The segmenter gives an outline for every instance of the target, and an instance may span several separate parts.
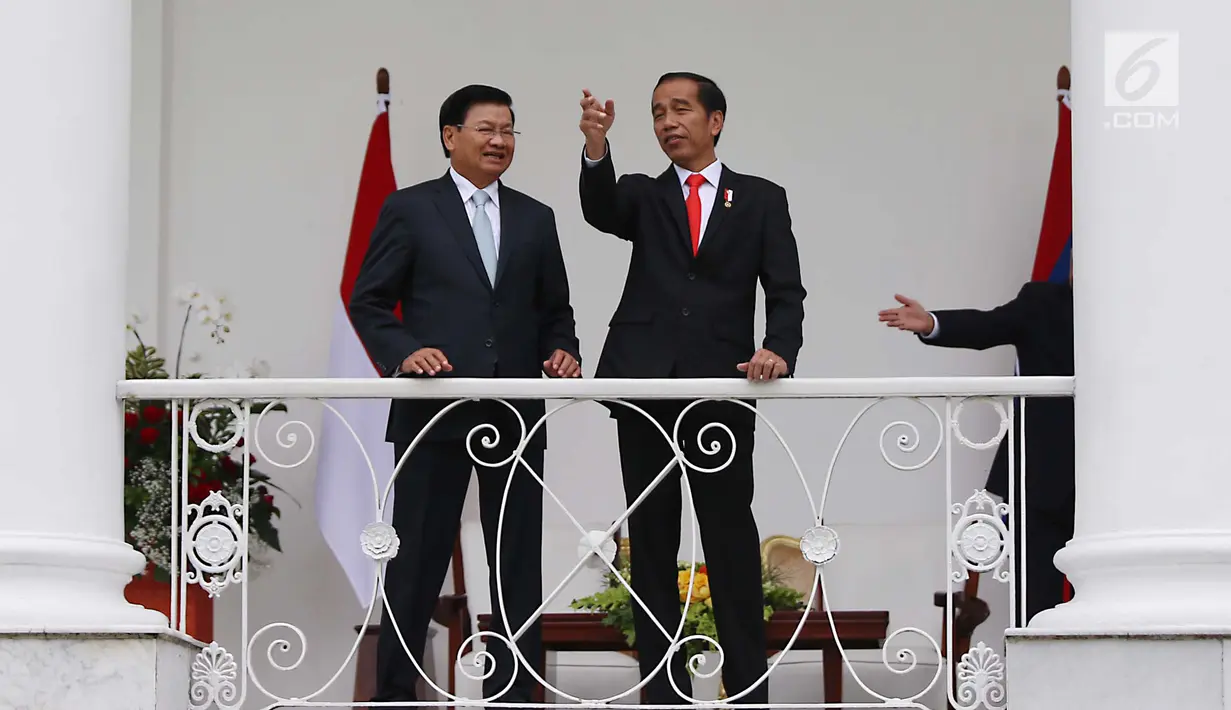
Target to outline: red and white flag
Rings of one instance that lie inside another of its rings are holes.
[[[345,422],[326,409],[323,413],[316,485],[316,513],[322,534],[347,575],[362,606],[366,609],[373,597],[377,566],[362,550],[360,536],[364,526],[377,520],[377,491],[383,494],[393,470],[393,447],[384,440],[390,400],[346,399],[328,401]],[[332,333],[327,377],[334,378],[380,377],[379,372],[360,341],[347,311],[351,295],[384,200],[397,189],[392,163],[387,94],[380,94],[362,168],[339,290],[332,309]],[[391,523],[392,494],[385,509],[385,521]],[[373,486],[371,471],[376,473],[377,490]]]

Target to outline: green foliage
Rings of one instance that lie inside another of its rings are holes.
[[[126,359],[126,379],[168,379],[169,375],[165,369],[166,363],[165,359],[158,356],[155,348],[139,342],[137,347],[128,352]]]
[[[630,595],[631,571],[626,557],[621,555],[617,562],[618,575],[608,572],[604,577],[604,588],[593,595],[573,600],[569,606],[574,609],[605,613],[602,623],[620,630],[630,648],[635,648],[634,608],[635,604]],[[704,636],[720,643],[709,591],[707,569],[704,563],[690,564],[681,561],[678,565],[681,597],[680,611],[684,618],[683,637]],[[762,580],[765,600],[764,617],[767,623],[775,611],[803,609],[803,596],[797,590],[780,584],[777,572],[763,566]],[[706,651],[714,650],[708,642],[699,639],[686,642],[681,652],[689,658]],[[686,609],[683,600],[688,583],[690,570],[694,572],[692,597]],[[658,619],[671,632],[679,619]]]

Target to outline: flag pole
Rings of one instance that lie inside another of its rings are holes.
[[[316,515],[323,538],[349,581],[359,603],[366,609],[376,596],[377,569],[358,543],[364,527],[386,516],[397,497],[391,492],[385,506],[378,501],[390,482],[394,462],[392,446],[384,440],[389,408],[389,399],[331,400],[330,406],[336,416],[326,415],[322,421],[318,446],[316,489]],[[369,105],[370,126],[361,163],[339,281],[332,308],[328,376],[336,378],[380,378],[381,371],[369,356],[350,318],[349,303],[384,202],[398,189],[393,168],[388,110],[390,102],[388,69],[380,67],[376,73],[377,102]],[[400,303],[394,310],[394,316],[401,319]]]
[[[382,67],[378,70],[376,79],[377,85],[377,93],[383,95],[388,95],[390,92],[390,79],[388,70]]]

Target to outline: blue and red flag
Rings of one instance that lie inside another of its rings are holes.
[[[1050,179],[1045,202],[1043,217],[1031,281],[1065,282],[1069,279],[1071,258],[1072,238],[1071,112],[1068,89],[1060,89],[1058,98],[1059,110],[1058,130]]]

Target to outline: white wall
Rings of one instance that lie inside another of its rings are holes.
[[[570,272],[584,359],[591,372],[623,282],[628,246],[583,224],[576,189],[580,145],[577,103],[583,86],[618,103],[612,141],[618,170],[657,173],[667,165],[653,140],[647,105],[653,82],[665,70],[690,69],[715,77],[731,103],[719,156],[734,169],[770,178],[787,187],[809,295],[800,376],[1009,374],[1012,352],[968,353],[930,349],[876,323],[875,312],[902,291],[933,307],[992,306],[1010,298],[1030,273],[1055,135],[1054,72],[1068,57],[1068,1],[1046,0],[1020,5],[939,0],[913,3],[693,0],[665,4],[639,0],[603,5],[547,0],[532,3],[371,1],[365,2],[142,0],[136,4],[133,237],[129,268],[133,306],[174,322],[173,287],[191,281],[229,295],[238,318],[225,352],[205,350],[205,366],[262,357],[278,376],[320,376],[325,370],[330,317],[374,98],[374,70],[384,65],[392,74],[394,163],[402,186],[436,177],[447,168],[437,139],[437,109],[447,93],[468,82],[494,83],[514,95],[521,138],[507,182],[554,206]],[[262,673],[272,690],[301,694],[329,677],[347,651],[361,613],[315,526],[312,498],[314,461],[278,477],[304,505],[285,507],[281,527],[286,552],[256,579],[250,593],[251,629],[277,620],[299,625],[311,641],[303,665],[292,673]],[[838,462],[825,515],[830,525],[944,525],[944,459],[914,474],[895,471],[882,462],[874,441],[888,414],[861,423]],[[546,479],[582,522],[612,521],[623,510],[613,427],[596,404],[553,426]],[[857,403],[771,403],[762,407],[792,447],[815,493]],[[763,430],[758,453],[757,513],[762,534],[801,534],[813,518],[787,460]],[[954,459],[958,499],[981,484],[991,453],[958,452]],[[238,652],[239,597],[233,592],[219,604],[219,641]],[[905,600],[929,599],[936,585],[904,583],[895,593]],[[347,672],[322,699],[348,699],[352,678]],[[891,548],[867,566],[910,565]],[[320,408],[307,402],[294,412],[316,427]],[[984,627],[998,648],[1004,609]],[[1003,591],[985,581],[983,595],[1004,608]],[[985,412],[977,412],[976,435],[993,431]],[[927,418],[911,415],[926,434],[937,435]]]

